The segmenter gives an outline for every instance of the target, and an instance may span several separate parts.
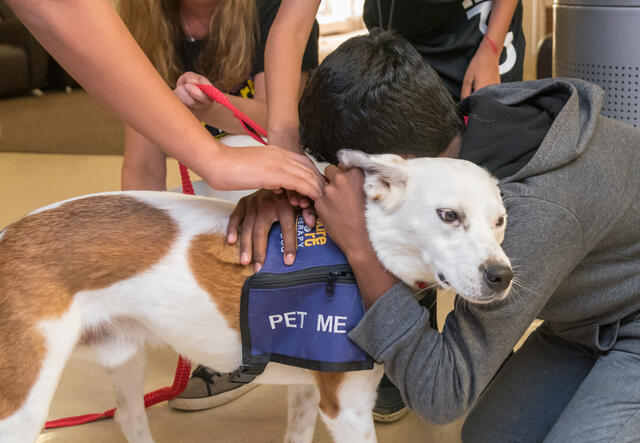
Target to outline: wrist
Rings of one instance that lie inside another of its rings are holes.
[[[285,127],[280,126],[276,129],[268,128],[268,136],[269,144],[275,145],[281,148],[298,153],[304,152],[300,146],[299,139],[298,126],[297,125],[289,125]]]
[[[197,119],[201,122],[207,122],[212,119],[210,117],[215,113],[214,106],[217,104],[214,102],[212,102],[207,105],[201,105],[197,107],[191,109],[192,112]],[[223,105],[218,105],[221,106]]]
[[[487,33],[482,40],[479,49],[483,48],[491,52],[494,56],[499,57],[501,53],[502,45],[498,44],[497,40],[491,38]]]
[[[295,137],[296,141],[298,137],[299,125],[298,121],[288,121],[290,122],[273,123],[275,124],[269,123],[267,130],[269,139],[269,140],[276,139],[283,139],[281,138],[289,139]]]
[[[203,151],[205,157],[200,161],[198,161],[197,169],[192,168],[192,170],[210,186],[218,190],[218,183],[221,177],[219,171],[226,171],[232,173],[229,169],[233,167],[232,165],[224,165],[226,158],[225,148],[222,144],[211,138]]]
[[[356,273],[361,272],[369,274],[374,270],[378,271],[382,270],[386,272],[386,270],[379,260],[377,255],[368,241],[367,241],[366,245],[352,247],[348,249],[342,249],[350,265]]]
[[[370,247],[369,250],[347,255],[349,263],[355,274],[364,304],[367,309],[370,307],[396,284],[398,280],[394,275],[387,271],[377,258],[373,250]]]

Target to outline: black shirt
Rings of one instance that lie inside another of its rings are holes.
[[[565,88],[555,85],[515,105],[505,105],[486,95],[473,94],[459,104],[460,111],[469,117],[467,127],[464,133],[459,157],[484,167],[500,180],[516,173],[530,161],[542,143],[555,119],[569,99],[569,95]]]
[[[259,35],[256,41],[253,64],[250,77],[235,91],[229,91],[230,94],[247,98],[253,98],[254,90],[253,78],[258,74],[264,71],[264,55],[267,38],[281,2],[280,0],[256,0],[257,15],[259,27]],[[205,40],[188,41],[185,37],[179,44],[180,55],[184,71],[199,72],[196,65],[198,57],[206,44]],[[318,23],[315,21],[304,52],[302,63],[302,71],[308,71],[318,67],[318,44],[319,30]],[[223,131],[207,126],[210,132],[217,137],[226,135]]]
[[[368,28],[378,27],[389,28],[403,35],[438,73],[455,100],[459,100],[462,83],[468,65],[483,37],[489,20],[492,2],[487,0],[379,0],[365,0],[363,18]],[[522,81],[525,41],[522,26],[522,5],[520,0],[514,14],[500,59],[501,82]],[[393,2],[394,8],[390,10]]]

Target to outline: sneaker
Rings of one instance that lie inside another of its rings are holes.
[[[399,390],[397,389],[385,375],[378,386],[376,402],[372,412],[374,421],[380,423],[390,423],[395,422],[402,418],[409,410],[402,400]]]
[[[192,411],[207,409],[219,406],[229,402],[245,394],[257,386],[257,384],[251,383],[240,383],[231,381],[232,373],[221,373],[201,365],[199,365],[193,372],[191,377],[185,390],[175,398],[169,400],[169,404],[173,409]]]

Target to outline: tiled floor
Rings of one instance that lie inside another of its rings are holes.
[[[0,226],[4,226],[28,212],[50,203],[78,195],[119,189],[119,170],[121,158],[116,156],[92,156],[0,153]],[[171,410],[165,402],[148,410],[151,429],[158,443],[199,442],[275,442],[282,441],[286,418],[286,401],[285,388],[277,386],[261,386],[226,406],[200,412],[184,413]],[[50,409],[49,419],[95,412],[101,412],[114,406],[114,397],[106,373],[93,364],[72,359],[67,365]],[[431,426],[412,414],[396,423],[376,426],[379,442],[427,442],[450,443],[459,442],[460,421],[445,427]],[[115,443],[125,441],[116,424],[111,419],[100,422],[44,432],[38,439],[38,443]],[[150,390],[170,384],[176,362],[176,356],[170,349],[149,350],[146,386]],[[330,438],[324,426],[318,423],[313,442],[329,442]],[[173,161],[170,166],[169,187],[177,186],[179,182],[176,165]]]

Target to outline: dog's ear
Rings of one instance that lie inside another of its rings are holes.
[[[348,168],[355,167],[362,169],[365,174],[364,190],[368,199],[374,203],[380,205],[385,212],[390,213],[395,211],[405,199],[408,174],[405,161],[402,157],[392,154],[369,155],[360,151],[343,149],[339,151],[337,155],[339,161]]]

